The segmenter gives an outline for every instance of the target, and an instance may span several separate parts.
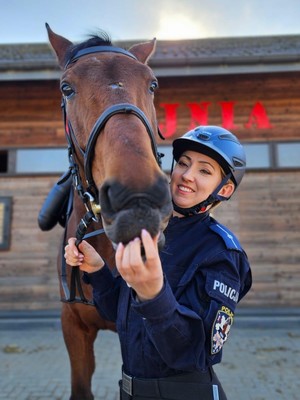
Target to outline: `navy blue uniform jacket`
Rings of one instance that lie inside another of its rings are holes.
[[[157,378],[195,370],[205,371],[210,366],[221,361],[223,344],[227,341],[236,305],[251,287],[251,274],[247,257],[235,236],[226,228],[215,221],[208,213],[183,218],[172,217],[165,231],[166,243],[160,254],[165,277],[164,286],[160,294],[154,299],[144,302],[137,302],[133,291],[120,276],[114,277],[107,266],[94,273],[85,275],[84,279],[93,286],[94,301],[99,312],[105,319],[115,321],[121,345],[124,372],[138,378]]]

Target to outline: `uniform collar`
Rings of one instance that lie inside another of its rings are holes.
[[[172,216],[169,222],[168,226],[176,226],[180,227],[185,228],[192,224],[197,223],[204,220],[209,217],[209,211],[206,211],[206,212],[193,215],[185,217]]]

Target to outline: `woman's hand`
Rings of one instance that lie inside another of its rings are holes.
[[[73,266],[79,266],[81,270],[88,273],[92,273],[97,271],[101,269],[104,265],[104,261],[94,248],[86,241],[82,241],[79,245],[79,251],[75,244],[77,238],[70,238],[68,241],[68,245],[65,246],[65,252],[64,256],[68,265]]]
[[[131,287],[135,290],[139,300],[143,301],[152,299],[158,295],[163,286],[163,274],[157,246],[158,236],[153,239],[149,233],[145,230],[142,229],[141,238],[136,238],[125,246],[121,243],[118,245],[116,253],[116,262],[117,268],[120,274],[130,287]],[[145,252],[145,259],[143,259],[141,252],[142,244]]]

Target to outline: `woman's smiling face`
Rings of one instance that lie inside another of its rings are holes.
[[[188,150],[181,155],[173,171],[171,179],[171,191],[173,200],[176,205],[182,208],[187,208],[192,207],[205,200],[216,188],[220,183],[222,179],[222,170],[218,163],[213,159],[205,155],[198,152]]]

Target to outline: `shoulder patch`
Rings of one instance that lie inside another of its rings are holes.
[[[235,250],[242,251],[242,248],[238,240],[235,235],[224,226],[220,224],[216,223],[209,225],[209,228],[220,236],[223,240],[227,248],[227,249],[231,249]]]
[[[210,297],[215,299],[223,303],[230,304],[233,308],[237,304],[239,299],[240,283],[237,281],[226,276],[221,273],[215,274],[217,273],[208,273],[206,279],[205,288],[207,293]]]
[[[222,306],[218,311],[212,328],[211,345],[211,353],[212,355],[216,354],[220,352],[225,342],[227,341],[230,329],[233,323],[233,318],[234,314],[228,307]]]

